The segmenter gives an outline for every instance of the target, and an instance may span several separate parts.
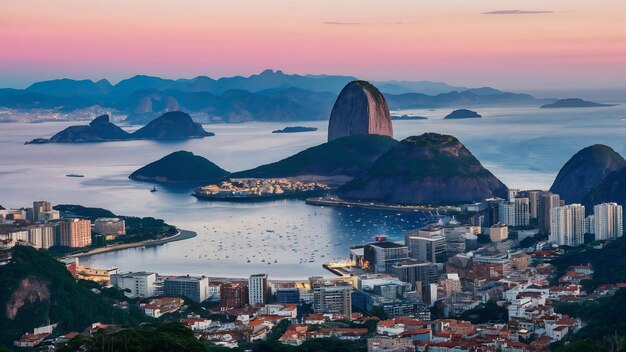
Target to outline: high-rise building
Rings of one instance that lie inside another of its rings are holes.
[[[421,293],[420,297],[423,302],[429,302],[431,298],[423,295],[429,292],[429,284],[437,284],[439,278],[437,265],[431,262],[414,259],[407,259],[393,264],[392,273],[397,276],[400,280],[411,284],[414,290]]]
[[[429,261],[434,263],[439,262],[445,262],[447,259],[447,246],[446,239],[443,228],[439,227],[430,227],[414,232],[410,232],[405,235],[405,242],[408,247],[410,257],[418,260]]]
[[[179,277],[169,277],[164,280],[163,287],[163,291],[166,296],[181,296],[186,297],[196,302],[202,303],[209,298],[209,279],[206,277],[200,277],[183,276]]]
[[[551,212],[551,223],[550,242],[559,245],[578,246],[584,243],[585,221],[585,207],[579,204],[570,204],[553,208]]]
[[[52,203],[48,201],[34,201],[33,204],[32,221],[36,222],[41,221],[43,221],[44,215],[45,212],[49,212],[53,210],[52,207]]]
[[[352,311],[352,292],[353,288],[349,283],[337,282],[332,283],[320,282],[313,282],[312,284],[313,298],[313,308],[316,313],[332,313],[341,314],[350,319]]]
[[[596,240],[604,240],[615,239],[623,236],[623,215],[622,206],[615,203],[603,203],[594,206],[594,232]]]
[[[498,222],[510,226],[515,226],[516,222],[515,215],[516,215],[515,206],[515,202],[511,201],[503,201],[499,203],[498,218]]]
[[[250,305],[264,304],[267,303],[268,278],[268,274],[254,274],[249,277],[248,288],[249,299],[248,300]]]
[[[248,288],[246,284],[240,283],[224,283],[220,288],[220,307],[223,309],[240,308],[248,304]]]
[[[392,242],[387,242],[383,241],[366,245],[364,248],[363,261],[364,269],[372,273],[389,273],[393,264],[398,261],[406,259],[409,257],[409,248],[404,245]]]
[[[110,275],[111,285],[115,286],[126,292],[124,294],[131,298],[141,297],[142,298],[151,297],[155,295],[155,291],[156,273],[144,272],[129,272],[127,273],[115,273]]]
[[[549,192],[541,192],[538,196],[537,214],[539,229],[541,233],[546,234],[550,233],[551,221],[551,213],[552,209],[560,206],[560,196],[556,194]]]
[[[91,221],[83,219],[71,219],[67,220],[63,220],[59,222],[59,235],[60,233],[59,245],[61,246],[73,248],[80,248],[88,246],[92,244],[91,231]]]
[[[28,227],[28,233],[29,241],[34,248],[40,248],[47,249],[55,245],[54,241],[55,237],[55,229],[53,225],[43,224],[36,224]]]
[[[519,197],[514,199],[515,209],[515,226],[528,226],[530,221],[530,202],[529,198],[525,197]]]
[[[592,214],[585,218],[584,228],[584,232],[587,234],[591,234],[595,235],[595,216]]]

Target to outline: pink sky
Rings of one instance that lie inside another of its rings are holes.
[[[318,0],[312,1],[290,0],[40,0],[19,1],[0,0],[0,86],[25,87],[33,81],[63,77],[118,80],[138,73],[174,78],[207,75],[214,78],[257,73],[266,68],[281,69],[287,73],[344,74],[372,80],[395,79],[444,81],[451,84],[470,86],[491,86],[514,89],[626,87],[626,1],[620,0],[506,0]],[[485,14],[485,12],[520,9],[520,13]]]

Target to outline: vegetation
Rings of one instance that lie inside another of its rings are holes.
[[[210,183],[215,182],[226,177],[229,173],[210,161],[202,157],[187,151],[177,151],[166,156],[139,169],[132,173],[129,178],[137,180],[172,183]]]
[[[287,177],[307,175],[338,176],[342,175],[354,177],[360,174],[370,167],[376,159],[394,147],[398,142],[390,137],[379,135],[354,135],[339,139],[310,148],[280,161],[252,169],[231,174],[232,178],[244,177],[260,178]]]
[[[506,322],[508,318],[508,313],[507,308],[498,305],[494,302],[487,302],[480,305],[474,308],[464,311],[460,317],[462,320],[466,320],[471,322],[474,324],[479,324],[491,322]]]
[[[593,291],[598,285],[605,284],[615,284],[621,282],[626,282],[626,258],[623,253],[626,253],[626,238],[620,238],[610,242],[603,249],[595,249],[591,246],[581,246],[575,251],[570,251],[554,260],[550,263],[556,266],[559,276],[565,273],[568,268],[573,265],[582,265],[591,264],[594,269],[593,279],[582,281],[584,289],[588,292]]]
[[[590,300],[579,303],[565,303],[557,306],[557,312],[570,315],[581,319],[587,323],[579,332],[572,337],[573,343],[567,346],[557,346],[556,351],[624,351],[626,339],[626,319],[623,318],[626,314],[626,289],[619,289],[614,296],[601,298],[596,300]],[[612,346],[617,347],[621,346],[620,349],[609,348]]]
[[[62,263],[57,261],[44,251],[40,251],[24,246],[17,246],[12,249],[12,258],[9,264],[0,266],[0,307],[15,307],[16,316],[9,316],[7,308],[0,315],[0,343],[11,344],[15,339],[36,327],[52,323],[60,323],[60,331],[81,331],[91,323],[96,322],[123,324],[136,324],[137,320],[121,310],[112,307],[110,303],[99,295],[91,291],[90,287],[83,282],[76,282]]]

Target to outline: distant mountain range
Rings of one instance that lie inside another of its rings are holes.
[[[189,112],[196,122],[208,123],[214,122],[279,121],[315,120],[328,119],[335,99],[345,85],[356,78],[351,76],[286,74],[281,71],[266,70],[259,74],[246,77],[239,76],[214,79],[204,76],[188,79],[170,79],[141,75],[123,80],[114,85],[105,79],[100,81],[63,79],[37,82],[25,89],[0,89],[0,106],[17,109],[56,109],[67,112],[94,106],[109,108],[128,116],[128,123],[144,124],[165,112],[180,110]],[[451,86],[444,83],[421,81],[380,81],[374,82],[385,96],[391,109],[482,106],[489,105],[541,105],[552,101],[538,100],[527,94],[510,93],[487,87],[471,89]]]

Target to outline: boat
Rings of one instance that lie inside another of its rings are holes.
[[[157,190],[155,186],[153,186],[153,188],[149,191],[152,192],[156,192]]]
[[[66,177],[84,177],[84,175],[76,173],[69,173],[71,174],[67,174]]]

